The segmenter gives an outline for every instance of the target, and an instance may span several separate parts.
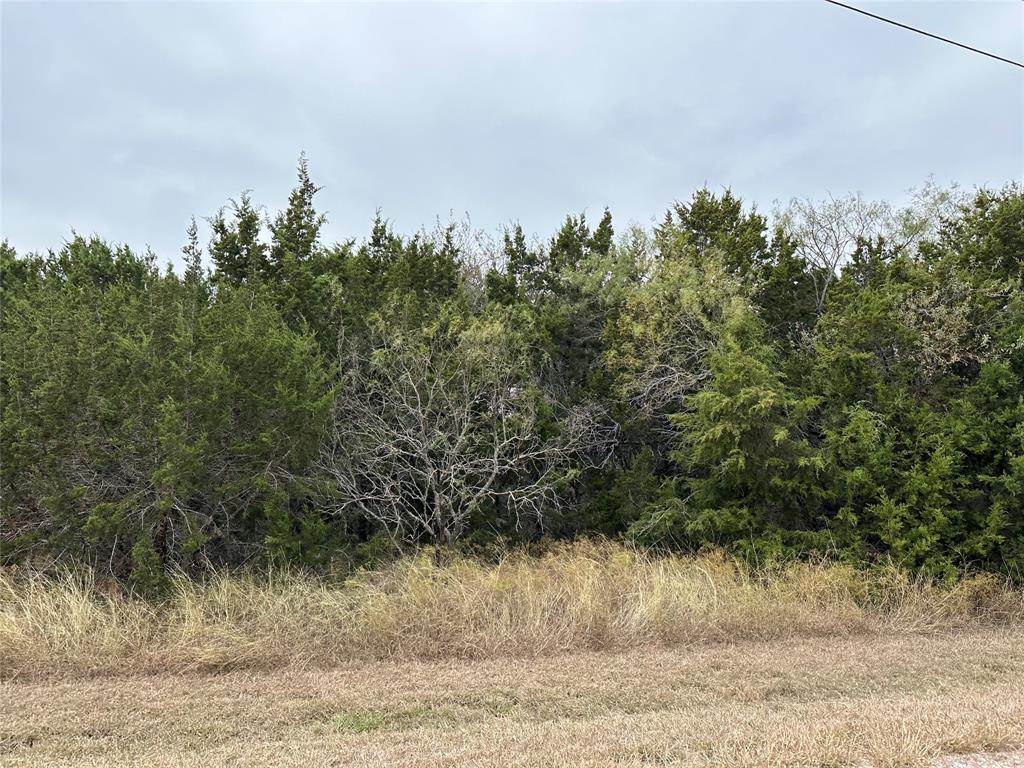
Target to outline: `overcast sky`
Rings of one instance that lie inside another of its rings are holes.
[[[474,226],[492,231],[515,218],[529,231],[547,236],[567,213],[585,210],[596,218],[607,204],[619,222],[647,222],[700,186],[729,187],[764,210],[776,199],[852,191],[895,200],[926,180],[998,186],[1024,175],[1024,71],[814,0],[803,2],[687,2],[671,4],[454,5],[2,3],[2,233],[19,251],[59,246],[72,230],[154,249],[162,260],[177,257],[189,216],[205,217],[245,188],[272,212],[287,198],[299,150],[306,150],[329,217],[327,239],[362,238],[377,207],[404,233],[468,211]],[[1011,58],[1024,59],[1024,1],[862,3],[862,7]]]

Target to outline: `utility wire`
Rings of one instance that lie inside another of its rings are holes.
[[[988,52],[902,23],[835,0],[824,0],[826,2],[892,25],[974,52],[1015,66],[1024,69],[1024,63]]]

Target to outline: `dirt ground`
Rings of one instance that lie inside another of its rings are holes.
[[[712,645],[606,654],[592,653],[524,660],[355,663],[327,670],[289,668],[272,672],[9,680],[0,684],[0,766],[300,766],[654,766],[942,766],[946,768],[1024,767],[1024,637],[1006,630],[950,635],[900,635]]]

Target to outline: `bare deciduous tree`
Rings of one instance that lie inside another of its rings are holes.
[[[537,387],[525,355],[516,350],[513,336],[501,323],[479,323],[467,330],[435,329],[416,338],[395,333],[379,335],[369,359],[350,359],[344,372],[343,395],[336,400],[332,434],[321,456],[320,465],[334,487],[336,510],[356,510],[400,535],[450,543],[463,533],[473,512],[487,505],[501,505],[520,521],[527,516],[542,523],[544,511],[557,502],[559,487],[581,467],[602,462],[609,454],[615,432],[593,408],[575,408],[552,420],[546,411],[552,407]]]
[[[865,200],[859,193],[841,197],[829,196],[823,200],[793,199],[785,210],[776,213],[782,226],[797,243],[798,252],[814,269],[811,273],[815,283],[817,311],[822,314],[830,285],[836,280],[843,265],[852,255],[860,243],[880,237],[885,239],[891,252],[898,253],[913,247],[924,238],[934,235],[942,219],[952,215],[961,196],[957,188],[943,189],[931,182],[919,189],[911,190],[911,205],[898,210],[886,202]]]
[[[893,215],[891,207],[886,203],[867,201],[857,194],[838,198],[831,195],[822,201],[813,201],[809,199],[793,199],[786,210],[780,214],[781,221],[788,234],[796,240],[798,254],[815,268],[810,272],[815,285],[816,307],[819,315],[823,311],[830,286],[838,277],[840,268],[853,254],[859,243],[881,234],[889,228]]]

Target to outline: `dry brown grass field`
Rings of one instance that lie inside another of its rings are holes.
[[[908,577],[895,568],[862,571],[839,565],[801,565],[755,572],[719,556],[651,558],[617,546],[582,544],[537,557],[513,554],[498,562],[412,558],[335,584],[297,575],[223,576],[203,585],[179,579],[171,598],[153,605],[98,586],[80,573],[48,580],[7,573],[0,582],[0,763],[7,766],[639,766],[878,766],[955,765],[956,755],[1012,753],[1024,747],[1024,596],[988,576],[947,587]],[[976,765],[1015,765],[1013,756],[971,758]]]

